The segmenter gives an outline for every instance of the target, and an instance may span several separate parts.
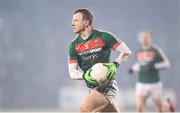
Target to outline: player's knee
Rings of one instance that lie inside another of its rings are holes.
[[[87,111],[86,108],[85,104],[83,102],[80,106],[79,111],[82,112],[86,112]]]
[[[143,112],[144,111],[144,107],[140,106],[138,106],[137,109],[138,112]]]
[[[159,99],[158,99],[154,102],[156,107],[157,112],[162,112],[163,110],[163,104],[161,100]]]
[[[136,107],[138,112],[143,112],[144,108],[144,103],[141,102],[137,102]]]
[[[79,111],[82,112],[90,112],[91,110],[90,109],[90,105],[89,107],[88,103],[82,103],[80,106]]]

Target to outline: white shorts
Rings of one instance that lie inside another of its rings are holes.
[[[151,97],[153,99],[158,99],[162,97],[162,91],[163,89],[162,82],[152,83],[142,83],[138,82],[136,85],[136,96],[142,96]]]
[[[107,85],[100,87],[100,86],[93,88],[105,96],[110,103],[112,103],[113,99],[116,97],[118,90],[118,85],[116,81],[114,80],[110,80],[112,81],[109,81]]]

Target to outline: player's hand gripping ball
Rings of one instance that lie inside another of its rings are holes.
[[[113,78],[116,73],[116,71],[117,69],[115,64],[113,63],[98,63],[94,65],[91,69],[90,76],[98,82],[98,84],[105,84],[110,80]]]
[[[90,72],[91,74],[92,69],[87,70],[83,75],[83,78],[86,82],[91,84],[96,85],[98,84],[96,80],[95,79],[91,77]]]

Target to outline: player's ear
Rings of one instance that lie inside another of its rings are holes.
[[[85,20],[84,22],[86,23],[84,23],[86,27],[89,26],[89,20]]]

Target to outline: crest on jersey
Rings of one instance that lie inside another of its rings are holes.
[[[95,43],[96,48],[99,44],[99,42],[96,38],[94,41]]]

